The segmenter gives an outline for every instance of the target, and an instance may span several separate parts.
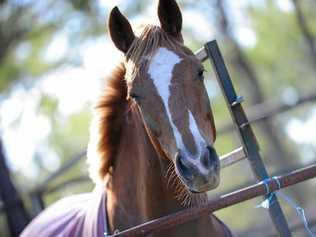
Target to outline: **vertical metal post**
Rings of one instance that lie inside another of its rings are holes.
[[[252,171],[259,182],[269,177],[260,155],[258,145],[250,124],[241,104],[242,100],[242,97],[237,96],[230,77],[216,40],[213,40],[205,45],[205,49],[217,75],[217,79],[229,108],[233,121],[236,126],[245,151],[248,156]],[[289,227],[279,203],[275,195],[273,195],[269,210],[270,216],[277,230],[282,237],[288,237],[292,236]]]

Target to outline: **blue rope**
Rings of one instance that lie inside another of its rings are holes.
[[[272,200],[273,196],[275,195],[281,198],[287,202],[293,209],[295,209],[299,217],[302,221],[306,230],[308,233],[310,237],[316,237],[316,236],[311,230],[308,223],[305,213],[304,209],[297,204],[288,196],[279,191],[270,192],[270,189],[268,183],[271,179],[267,179],[266,179],[260,182],[261,183],[265,185],[265,186],[267,198],[255,207],[258,208],[262,208],[269,209],[269,207],[273,204],[271,200]],[[278,177],[275,176],[271,178],[275,180],[278,185],[278,189],[281,189],[282,187]]]

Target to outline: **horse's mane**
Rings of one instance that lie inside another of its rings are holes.
[[[126,92],[127,94],[126,81],[124,80],[125,72],[125,68],[123,63],[121,63],[113,70],[110,76],[105,79],[105,86],[102,94],[99,98],[94,108],[93,118],[91,123],[90,132],[90,139],[87,152],[90,177],[96,182],[102,181],[112,164],[111,161],[116,152],[116,149],[120,140],[120,136],[123,116],[126,106]]]
[[[105,81],[105,88],[102,95],[98,100],[95,107],[93,119],[91,124],[90,135],[90,139],[88,149],[88,160],[90,177],[96,182],[104,180],[105,177],[113,163],[120,140],[120,136],[126,109],[128,105],[127,100],[127,85],[126,81],[133,80],[138,73],[142,73],[147,68],[151,58],[155,52],[159,47],[164,46],[175,50],[182,47],[179,41],[166,33],[159,26],[150,25],[146,25],[140,28],[140,33],[136,32],[137,36],[126,55],[126,64],[121,63],[117,66],[109,77]]]

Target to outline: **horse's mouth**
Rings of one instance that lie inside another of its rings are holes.
[[[219,185],[219,178],[216,178],[216,181],[215,181],[211,183],[209,183],[203,186],[199,186],[199,187],[194,189],[192,188],[188,188],[188,189],[191,193],[196,194],[204,193],[208,191],[210,191],[218,187]]]
[[[219,170],[214,171],[214,175],[213,173],[212,175],[207,177],[203,176],[198,176],[194,175],[192,178],[192,176],[188,179],[187,175],[182,173],[181,169],[176,168],[176,172],[183,185],[185,186],[188,191],[194,194],[197,194],[204,193],[208,191],[212,190],[218,187],[220,182]]]

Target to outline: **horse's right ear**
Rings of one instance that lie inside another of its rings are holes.
[[[160,21],[161,27],[164,31],[177,38],[180,37],[181,39],[182,19],[182,15],[179,7],[175,0],[159,0],[158,7],[158,16]]]
[[[114,7],[110,13],[109,22],[108,24],[110,36],[112,40],[116,47],[124,53],[128,53],[127,52],[135,38],[132,28],[129,22],[125,16],[121,14],[121,13],[117,7]]]

